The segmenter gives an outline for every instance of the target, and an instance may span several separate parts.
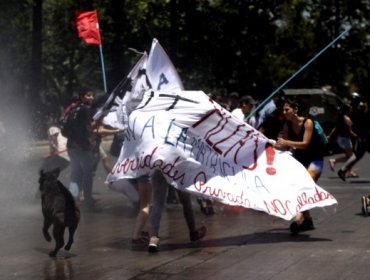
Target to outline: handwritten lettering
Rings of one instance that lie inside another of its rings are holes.
[[[304,206],[317,203],[330,199],[334,199],[334,197],[329,193],[323,190],[319,191],[319,190],[316,186],[315,189],[315,193],[311,196],[307,195],[306,191],[302,193],[298,196],[297,201],[297,207],[296,209],[298,213]]]
[[[259,138],[260,134],[256,131],[234,120],[230,114],[220,107],[221,108],[216,107],[211,111],[209,112],[197,122],[192,125],[192,127],[196,132],[196,134],[200,135],[204,142],[208,144],[215,152],[223,157],[230,159],[233,163],[241,165],[246,169],[253,170],[257,167],[257,161],[258,155],[257,150],[259,142]],[[252,158],[250,151],[253,149]]]
[[[244,192],[242,192],[238,194],[236,194],[232,192],[228,192],[220,188],[210,186],[206,184],[207,180],[206,175],[204,172],[200,172],[195,176],[194,181],[194,186],[196,190],[200,193],[207,195],[207,196],[212,198],[221,199],[229,204],[235,205],[239,205],[244,207],[249,208],[251,204],[248,198],[244,198]]]
[[[281,200],[277,199],[273,199],[273,200],[269,202],[265,201],[264,202],[266,209],[269,214],[272,212],[276,214],[278,213],[279,215],[284,216],[286,215],[288,211],[286,207],[287,207],[287,203],[283,203]]]
[[[160,159],[154,160],[155,154],[158,148],[159,147],[155,147],[150,154],[145,155],[145,156],[128,159],[123,160],[115,165],[110,174],[114,175],[115,174],[127,174],[132,171],[136,171],[140,169],[144,169],[149,168],[150,170],[159,169],[172,180],[177,181],[184,185],[185,171],[181,172],[176,168],[176,164],[180,161],[180,157],[176,157],[173,162],[169,163]]]
[[[161,73],[159,78],[159,82],[157,88],[158,92],[160,90],[162,85],[168,84],[169,82],[164,73]]]
[[[151,128],[152,139],[156,138],[155,137],[154,132],[154,123],[155,117],[153,116],[149,118],[145,124],[143,128],[141,134],[141,136],[142,138],[145,131],[147,128]]]
[[[167,144],[174,146],[178,146],[178,143],[186,143],[187,139],[187,130],[189,129],[181,127],[176,124],[174,119],[172,119],[168,127],[167,132],[164,139],[164,143]]]

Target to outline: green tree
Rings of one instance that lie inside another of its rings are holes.
[[[157,38],[177,68],[186,88],[227,95],[231,91],[254,95],[258,99],[262,99],[279,86],[345,29],[351,27],[350,32],[329,49],[290,82],[286,87],[312,87],[330,84],[343,96],[352,91],[358,91],[365,96],[370,90],[369,73],[367,62],[370,57],[369,31],[370,6],[369,1],[333,0],[267,0],[263,1],[249,0],[95,0],[63,0],[30,0],[26,1],[1,1],[0,6],[0,24],[7,27],[0,30],[1,45],[0,50],[0,76],[2,104],[23,104],[42,120],[37,124],[45,123],[45,118],[60,116],[62,110],[81,87],[89,87],[103,92],[102,73],[98,46],[84,43],[77,35],[76,29],[72,24],[76,11],[97,9],[102,38],[108,89],[112,90],[127,74],[138,58],[137,54],[130,49],[148,52],[153,38]],[[8,105],[3,111],[12,110]],[[40,134],[45,128],[38,127]]]

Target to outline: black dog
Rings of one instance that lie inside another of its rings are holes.
[[[48,231],[49,227],[53,224],[53,236],[55,240],[55,249],[48,254],[52,257],[55,257],[58,252],[64,245],[64,233],[66,226],[69,230],[69,237],[67,245],[64,248],[69,251],[73,242],[73,238],[79,222],[80,216],[80,212],[75,202],[73,197],[69,191],[58,179],[59,173],[59,169],[52,170],[54,171],[46,172],[40,171],[39,188],[41,194],[42,206],[42,212],[44,217],[43,234],[46,239],[49,243],[52,239]]]

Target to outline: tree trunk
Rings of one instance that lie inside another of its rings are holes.
[[[44,118],[42,123],[41,121],[43,117],[41,97],[41,86],[42,64],[42,0],[35,0],[33,5],[32,22],[32,43],[30,73],[30,103],[33,114],[34,131],[38,135],[43,135],[42,131],[46,131],[44,125],[41,124],[46,122]]]

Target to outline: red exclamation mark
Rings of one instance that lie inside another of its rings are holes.
[[[272,166],[274,159],[275,155],[275,151],[273,147],[270,143],[267,143],[266,146],[265,150],[266,154],[268,168],[267,166],[266,170],[267,174],[271,175],[275,175],[276,173],[276,169],[273,167]]]

